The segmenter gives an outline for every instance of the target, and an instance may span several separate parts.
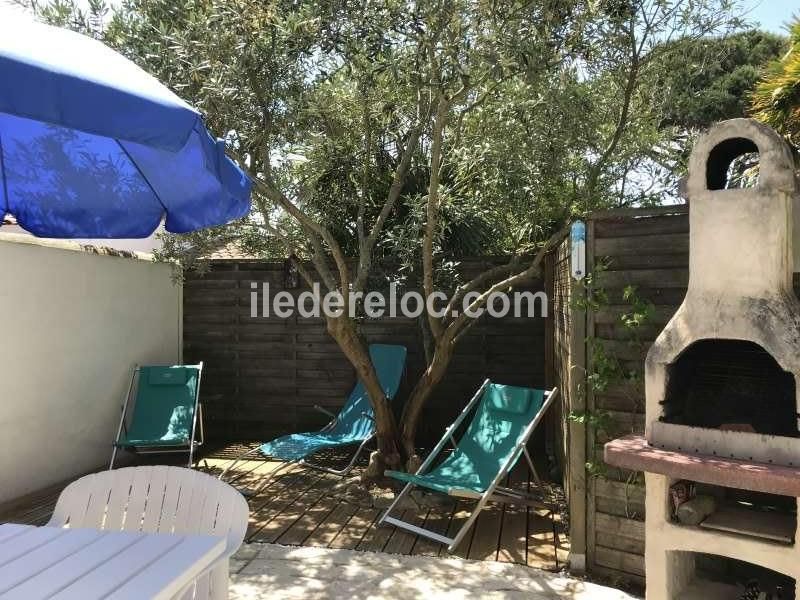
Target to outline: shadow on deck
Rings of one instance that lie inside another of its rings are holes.
[[[285,545],[335,548],[420,556],[447,556],[446,548],[434,542],[390,526],[377,527],[377,520],[383,510],[378,499],[354,496],[340,477],[304,468],[293,468],[275,477],[256,495],[249,497],[250,519],[246,542],[275,543]],[[481,514],[456,551],[455,556],[477,560],[516,563],[553,571],[564,568],[569,548],[562,516],[556,514],[555,527],[544,510],[522,506],[490,504]],[[470,503],[448,502],[414,504],[401,513],[402,519],[452,537],[469,513]],[[0,510],[0,521],[41,525],[48,521],[63,484],[26,497]],[[255,488],[279,463],[257,458],[239,464],[225,479],[238,488]],[[506,485],[531,492],[552,504],[563,507],[562,491],[556,486],[532,482],[527,465],[519,464],[511,474]],[[207,453],[200,461],[200,469],[216,475],[228,466],[234,458],[254,445],[232,444]],[[320,457],[320,462],[337,467],[346,461],[344,456],[331,453]],[[357,475],[363,467],[361,463],[350,476]]]

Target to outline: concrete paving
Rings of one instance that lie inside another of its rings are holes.
[[[387,600],[421,598],[456,600],[471,598],[545,600],[632,600],[636,598],[619,590],[590,583],[562,574],[555,574],[524,566],[504,563],[363,552],[348,550],[307,547],[292,547],[256,543],[243,546],[231,562],[230,600],[249,600],[277,598],[310,600],[336,598],[351,600]]]

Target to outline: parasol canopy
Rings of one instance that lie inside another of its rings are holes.
[[[24,229],[40,237],[77,238],[140,238],[149,236],[163,219],[167,232],[183,233],[239,219],[249,212],[251,181],[225,153],[224,142],[209,135],[200,113],[135,64],[98,41],[72,31],[44,25],[26,18],[4,18],[0,24],[0,217],[10,213]]]

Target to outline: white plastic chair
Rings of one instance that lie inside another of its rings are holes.
[[[226,554],[210,572],[201,576],[179,596],[183,600],[194,598],[198,600],[228,598],[228,560],[242,544],[248,523],[249,509],[244,497],[231,486],[207,474],[181,467],[161,466],[127,467],[88,475],[73,482],[61,492],[48,526],[63,526],[152,533],[207,534],[227,538]]]

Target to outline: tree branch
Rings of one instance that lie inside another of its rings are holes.
[[[315,221],[297,206],[272,184],[260,178],[253,178],[257,190],[285,210],[306,230],[312,234],[318,235],[330,250],[339,273],[340,288],[347,304],[350,280],[349,269],[345,258],[340,246],[328,229]]]
[[[444,339],[455,340],[464,329],[470,321],[477,320],[468,315],[483,307],[493,293],[512,287],[524,281],[539,275],[541,271],[540,266],[547,252],[559,242],[560,242],[569,230],[570,224],[568,223],[552,235],[548,239],[540,248],[530,264],[526,269],[493,284],[475,300],[454,320],[447,327],[444,334]]]
[[[325,261],[325,257],[320,244],[319,239],[316,235],[307,233],[309,240],[314,248],[311,258],[312,264],[328,290],[333,290],[337,287],[335,281]],[[262,215],[262,221],[261,226],[271,234],[278,238],[285,247],[290,257],[298,254],[296,246],[289,239],[270,223],[269,218],[269,214],[262,198],[258,194],[254,194],[254,198],[257,206]],[[310,279],[310,275],[307,271],[305,276],[298,266],[298,270],[309,283],[312,287],[314,279]]]
[[[584,190],[584,195],[587,205],[594,192],[601,172],[615,151],[627,128],[632,100],[637,85],[639,72],[639,56],[636,50],[635,33],[633,27],[629,32],[632,43],[631,60],[624,91],[620,110],[612,136],[601,155],[594,163],[588,173]]]
[[[387,220],[399,198],[410,167],[413,156],[417,149],[422,130],[422,124],[420,123],[409,133],[409,138],[403,151],[400,162],[393,176],[393,180],[385,202],[368,236],[359,245],[359,264],[354,286],[354,291],[363,291],[370,270],[372,265],[374,248]]]
[[[432,135],[431,154],[431,160],[426,215],[426,222],[424,230],[422,252],[423,274],[423,287],[426,297],[430,298],[433,294],[434,290],[433,258],[434,242],[438,226],[439,192],[442,158],[443,133],[450,104],[448,100],[440,93],[438,100]],[[437,343],[441,338],[443,329],[440,319],[429,312],[428,318],[432,336]]]
[[[452,314],[456,306],[467,293],[477,290],[489,282],[506,275],[518,269],[523,258],[523,255],[515,254],[508,263],[496,266],[484,271],[465,284],[457,288],[447,305],[445,312],[445,318]]]

